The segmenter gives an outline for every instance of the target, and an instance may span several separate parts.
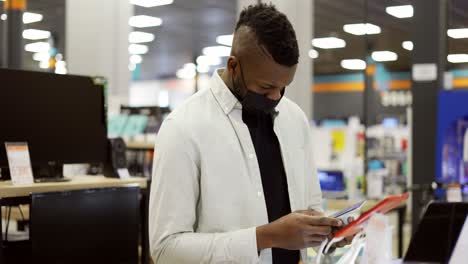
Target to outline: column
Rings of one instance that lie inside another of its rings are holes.
[[[443,77],[446,66],[447,28],[447,0],[415,0],[413,3],[414,7],[413,28],[413,38],[414,48],[412,52],[413,70],[412,93],[413,91],[413,116],[412,127],[413,131],[412,135],[413,143],[413,161],[412,168],[413,184],[415,188],[421,187],[425,189],[435,180],[436,144],[437,114],[437,98],[439,90],[443,88]],[[413,232],[419,221],[419,217],[423,209],[425,199],[423,191],[419,190],[413,191],[412,208]],[[414,71],[418,64],[430,64],[437,68],[433,77],[428,76],[427,80],[414,80]]]
[[[0,47],[6,49],[6,65],[8,68],[21,69],[23,66],[23,56],[24,42],[22,37],[23,25],[22,17],[27,4],[27,0],[6,0],[4,3],[4,8],[7,15],[7,20],[2,22],[5,23],[6,21],[6,46],[3,45]]]
[[[128,68],[129,61],[128,44],[128,35],[130,31],[130,27],[128,21],[133,12],[133,8],[128,1],[102,0],[67,0],[66,5],[66,52],[65,54],[69,73],[74,74],[94,76],[105,76],[108,80],[110,96],[128,98],[129,85],[131,74]]]
[[[308,55],[309,50],[312,48],[311,43],[313,32],[313,0],[302,1],[274,0],[262,2],[270,2],[276,6],[278,10],[284,13],[289,19],[295,30],[298,42],[300,55],[298,68],[294,80],[286,90],[286,96],[296,103],[305,113],[309,120],[312,119],[313,113],[313,94],[311,90],[313,82],[312,60]],[[252,0],[238,0],[238,14],[246,5],[255,4],[260,1]]]

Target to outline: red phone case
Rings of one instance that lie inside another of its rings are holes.
[[[348,237],[356,234],[360,232],[364,223],[369,220],[369,219],[373,214],[378,213],[384,214],[388,212],[397,207],[408,199],[410,193],[404,193],[400,195],[394,195],[387,198],[383,200],[375,206],[363,214],[357,219],[340,230],[334,235],[334,238],[339,238]]]

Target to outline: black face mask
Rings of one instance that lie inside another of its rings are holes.
[[[243,86],[242,90],[241,86],[238,81],[234,83],[234,77],[232,75],[232,82],[233,86],[232,90],[234,94],[238,99],[241,103],[244,109],[248,111],[259,111],[267,114],[272,113],[280,101],[282,97],[278,100],[274,100],[270,99],[263,95],[254,92],[247,89],[243,75],[242,67],[239,61],[239,64]],[[242,96],[242,91],[246,91],[245,96]],[[283,96],[284,92],[284,88],[281,94]]]

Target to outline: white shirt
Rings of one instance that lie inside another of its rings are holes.
[[[151,254],[155,263],[173,264],[184,263],[272,263],[271,249],[262,250],[259,255],[257,250],[256,227],[269,223],[263,191],[260,172],[254,147],[248,128],[243,122],[241,105],[220,77],[221,70],[217,70],[210,81],[210,89],[199,91],[171,113],[164,122],[157,137],[150,199],[149,218],[149,230]],[[307,118],[300,108],[284,96],[276,108],[277,113],[274,118],[274,129],[280,144],[287,180],[291,207],[292,211],[311,208],[321,210],[321,193],[312,158],[312,144],[311,133]]]

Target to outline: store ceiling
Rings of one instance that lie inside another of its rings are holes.
[[[149,52],[143,56],[140,75],[141,79],[173,78],[176,71],[186,63],[194,60],[200,53],[203,47],[216,45],[215,36],[232,33],[236,19],[236,8],[237,4],[235,0],[175,0],[172,5],[149,8],[135,6],[135,14],[156,16],[163,19],[163,25],[159,27],[147,28],[139,30],[155,34],[156,38],[149,46]],[[366,37],[352,35],[344,32],[342,28],[344,24],[364,22],[366,15],[366,0],[315,0],[314,17],[314,25],[315,37],[336,36],[342,38],[347,42],[347,47],[340,49],[325,50],[317,49],[320,55],[314,62],[314,74],[332,74],[350,72],[340,67],[341,59],[364,58],[366,53]],[[412,28],[412,18],[399,19],[389,15],[385,12],[385,7],[393,5],[412,4],[413,0],[367,0],[367,14],[369,22],[378,25],[383,29],[381,34],[367,36],[372,50],[390,50],[396,52],[399,57],[397,61],[384,63],[393,71],[406,71],[410,69],[411,52],[402,48],[401,43],[405,40],[409,40]],[[65,0],[36,0],[28,2],[28,11],[44,14],[44,19],[41,23],[30,24],[35,28],[49,30],[57,34],[59,50],[64,50],[65,13]],[[450,0],[449,27],[468,27],[468,0]],[[448,37],[449,53],[468,53],[468,39],[460,40],[454,40]],[[27,54],[27,65],[38,66],[31,59],[31,54]]]

